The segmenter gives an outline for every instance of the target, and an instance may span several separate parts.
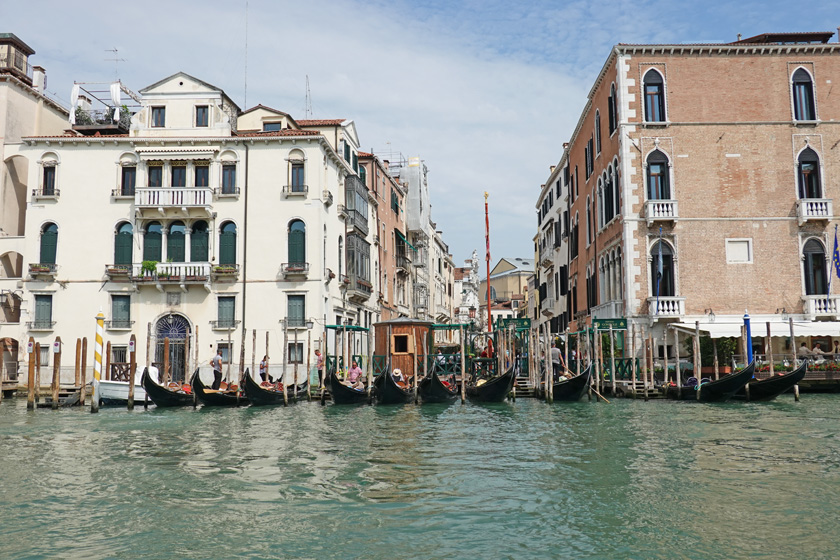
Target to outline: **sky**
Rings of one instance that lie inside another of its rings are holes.
[[[387,158],[389,153],[421,157],[428,168],[433,218],[459,267],[476,250],[484,258],[484,191],[489,193],[491,251],[494,264],[500,257],[533,257],[537,196],[572,133],[593,82],[615,43],[670,43],[729,42],[767,32],[835,31],[840,24],[840,2],[823,0],[807,3],[808,17],[803,17],[802,3],[772,0],[684,2],[675,0],[503,1],[310,0],[303,2],[260,0],[146,0],[134,3],[0,0],[0,32],[12,32],[36,51],[29,62],[47,69],[47,92],[68,107],[72,82],[112,81],[116,77],[135,92],[181,70],[222,89],[244,110],[260,103],[286,112],[298,119],[307,118],[307,77],[313,118],[345,118],[356,122],[362,149]]]

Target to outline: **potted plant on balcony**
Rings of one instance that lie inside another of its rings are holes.
[[[212,270],[214,275],[225,276],[229,276],[237,274],[237,267],[234,265],[215,265]]]
[[[141,280],[152,280],[156,277],[157,273],[157,267],[158,261],[150,260],[145,260],[141,262],[140,277]]]
[[[51,272],[52,268],[49,264],[34,263],[29,266],[30,273],[36,274],[40,274],[47,273]]]

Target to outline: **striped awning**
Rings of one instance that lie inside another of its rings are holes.
[[[798,337],[817,336],[825,336],[840,337],[840,322],[804,321],[793,321],[793,328],[794,336]],[[699,328],[700,332],[714,338],[741,337],[742,320],[741,322],[699,322]],[[790,323],[777,320],[770,322],[770,332],[772,337],[790,337]],[[751,332],[753,336],[758,337],[766,336],[767,330],[767,321],[755,320],[751,321]],[[691,323],[677,323],[672,326],[685,334],[695,334],[695,325]]]

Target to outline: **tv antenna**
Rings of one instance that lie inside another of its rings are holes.
[[[304,107],[305,117],[308,119],[312,117],[312,112],[311,95],[308,75],[306,75],[306,88],[305,109]]]
[[[115,81],[118,81],[118,62],[126,62],[126,59],[119,58],[118,54],[118,50],[115,46],[113,49],[105,49],[106,52],[111,52],[114,54],[114,58],[108,59],[103,59],[106,61],[111,61],[115,62]]]
[[[244,74],[244,105],[246,109],[248,107],[247,102],[247,86],[248,68],[247,64],[248,60],[248,9],[249,5],[248,0],[246,0],[245,5],[245,51]]]

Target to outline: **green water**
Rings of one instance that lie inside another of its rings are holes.
[[[0,558],[220,558],[355,558],[378,559],[441,558],[600,558],[609,559],[838,558],[836,535],[840,513],[840,396],[807,394],[799,404],[788,395],[772,403],[710,405],[693,403],[617,400],[610,403],[547,404],[527,399],[498,405],[320,407],[316,402],[276,408],[149,410],[104,409],[95,415],[83,410],[27,411],[24,399],[6,400],[0,406]]]

